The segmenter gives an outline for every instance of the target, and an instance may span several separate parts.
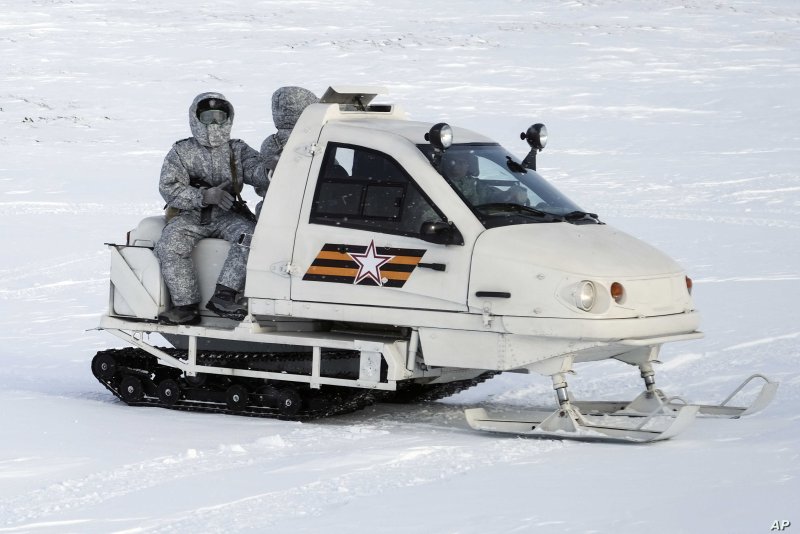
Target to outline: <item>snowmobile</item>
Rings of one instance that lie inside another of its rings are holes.
[[[246,286],[241,296],[249,312],[241,322],[204,312],[198,325],[159,324],[158,316],[171,304],[153,249],[166,222],[164,216],[148,216],[129,232],[124,244],[108,244],[111,256],[109,304],[98,326],[132,346],[99,351],[91,363],[95,377],[128,405],[305,420],[358,410],[374,402],[412,402],[442,398],[505,372],[538,373],[551,378],[558,405],[555,409],[507,417],[476,408],[466,410],[467,423],[475,429],[544,437],[644,442],[672,438],[699,414],[736,417],[762,410],[774,396],[777,384],[757,374],[719,405],[697,407],[656,389],[653,366],[664,343],[698,339],[700,318],[691,300],[692,281],[678,264],[652,247],[602,222],[596,214],[584,211],[536,172],[536,156],[547,144],[547,127],[536,123],[520,135],[530,153],[521,161],[493,140],[466,129],[409,120],[399,105],[373,103],[384,88],[332,87],[301,115],[275,168],[256,229],[232,245],[220,239],[204,239],[194,248],[193,257],[204,301],[209,300],[229,246],[249,246]],[[646,390],[631,402],[581,402],[570,398],[566,378],[576,363],[615,359],[638,368]],[[751,379],[763,382],[755,401],[748,406],[731,406],[733,398]]]

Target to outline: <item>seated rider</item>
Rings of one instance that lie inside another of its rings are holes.
[[[267,137],[261,145],[261,155],[270,169],[274,170],[291,132],[300,116],[307,106],[319,102],[318,97],[308,89],[294,86],[285,86],[278,89],[272,94],[271,105],[273,119],[277,132]]]
[[[260,151],[263,162],[270,171],[274,171],[291,132],[305,108],[310,105],[319,102],[318,97],[308,89],[294,86],[285,86],[277,89],[273,94],[271,100],[271,106],[273,119],[277,132],[269,136],[263,141]],[[262,203],[257,204],[256,213],[260,214]]]
[[[193,137],[176,142],[166,157],[160,175],[159,190],[170,209],[178,214],[167,222],[154,251],[160,262],[164,280],[169,290],[173,307],[158,317],[166,324],[198,324],[199,318],[200,292],[191,254],[198,240],[209,237],[223,238],[231,243],[230,250],[218,278],[215,292],[206,307],[222,317],[241,320],[247,315],[247,307],[237,300],[237,295],[244,287],[249,249],[239,244],[241,234],[252,234],[255,227],[254,218],[244,206],[239,195],[243,184],[252,185],[258,194],[263,195],[269,184],[266,169],[256,151],[240,139],[229,139],[234,115],[233,107],[222,94],[211,92],[198,95],[189,108],[189,121]]]
[[[528,199],[525,188],[517,184],[504,191],[483,182],[476,174],[478,170],[478,163],[477,158],[474,154],[462,152],[460,153],[445,153],[441,164],[441,168],[444,175],[473,206],[492,203],[509,203],[526,204]]]

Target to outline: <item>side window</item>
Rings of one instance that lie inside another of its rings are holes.
[[[310,223],[340,226],[370,230],[387,233],[414,236],[419,235],[422,223],[432,221],[444,221],[442,214],[438,211],[410,177],[393,159],[383,153],[351,145],[328,144],[314,197],[310,218]]]

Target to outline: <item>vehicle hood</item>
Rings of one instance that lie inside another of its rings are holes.
[[[513,315],[563,317],[626,317],[658,315],[682,312],[691,307],[691,299],[687,290],[683,270],[674,260],[655,248],[609,225],[575,225],[567,223],[541,223],[500,227],[487,230],[477,238],[473,254],[468,302],[470,308],[480,309],[490,305],[493,313]],[[576,286],[585,280],[591,281],[598,290],[598,305],[589,313],[574,306]],[[609,288],[614,281],[625,286],[626,294],[621,305],[611,300]],[[487,293],[501,295],[486,298]]]
[[[566,272],[596,276],[622,276],[631,277],[663,275],[682,271],[681,267],[667,255],[648,244],[608,225],[577,225],[566,223],[542,223],[499,227],[488,230],[477,239],[475,253],[493,256],[497,260],[518,260],[522,255],[530,265],[540,265]]]

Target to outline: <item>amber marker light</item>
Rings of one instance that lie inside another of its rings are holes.
[[[620,303],[624,295],[624,290],[623,285],[617,282],[613,282],[610,287],[610,293],[612,297],[616,303]]]
[[[688,292],[690,295],[692,294],[693,282],[691,278],[687,276],[685,278],[686,285]]]

